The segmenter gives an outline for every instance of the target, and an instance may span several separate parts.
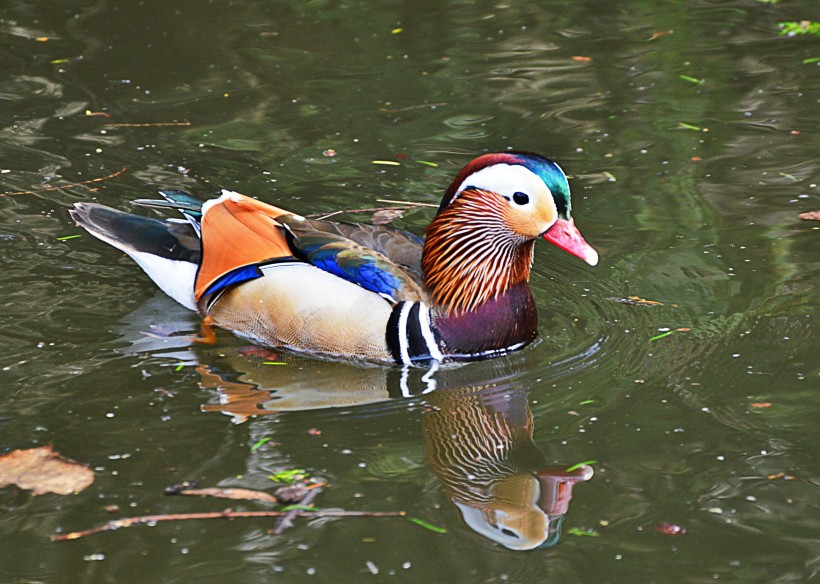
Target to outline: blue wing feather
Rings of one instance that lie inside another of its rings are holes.
[[[291,229],[292,240],[291,245],[301,259],[327,272],[395,301],[407,298],[409,293],[414,298],[420,295],[419,287],[413,278],[383,254],[363,246],[338,234],[313,231],[301,232]]]

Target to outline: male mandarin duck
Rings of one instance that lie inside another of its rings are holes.
[[[586,243],[572,221],[569,184],[561,167],[543,156],[526,152],[506,152],[481,155],[463,167],[447,190],[424,238],[392,227],[308,219],[235,192],[223,190],[220,197],[202,203],[179,191],[161,191],[165,201],[137,201],[143,204],[179,209],[186,219],[160,220],[127,214],[95,203],[76,203],[70,216],[91,234],[128,254],[168,296],[239,336],[262,345],[324,356],[404,365],[485,359],[523,348],[537,336],[537,311],[528,283],[536,239],[542,238],[595,266],[599,255]]]

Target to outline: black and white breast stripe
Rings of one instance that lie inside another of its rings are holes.
[[[409,365],[414,363],[444,360],[436,335],[431,326],[430,311],[428,306],[420,302],[404,302],[398,303],[394,308],[387,324],[386,335],[387,345],[395,361],[400,364]]]

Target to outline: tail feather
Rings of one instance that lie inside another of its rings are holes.
[[[92,203],[75,203],[75,208],[69,211],[72,218],[92,235],[129,255],[164,292],[184,306],[193,310],[197,310],[194,298],[194,283],[201,258],[201,243],[193,227],[187,222],[170,220],[166,221],[132,215],[101,205]]]

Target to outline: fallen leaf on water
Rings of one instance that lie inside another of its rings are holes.
[[[586,56],[572,56],[572,60],[578,62],[589,62],[593,60],[592,57]]]
[[[0,457],[0,487],[14,484],[23,489],[30,490],[36,495],[51,493],[66,495],[82,491],[94,481],[94,472],[80,463],[64,458],[52,450],[51,445],[25,450],[17,450]]]
[[[753,403],[750,403],[751,407],[760,408],[768,408],[772,406],[773,405],[769,402],[757,402]]]
[[[687,82],[699,85],[704,83],[706,81],[703,79],[694,77],[687,75],[682,74],[678,76],[683,80],[687,81]]]
[[[820,211],[812,211],[810,212],[801,213],[799,216],[800,219],[807,220],[820,221]]]
[[[768,475],[766,478],[771,480],[776,479],[793,480],[794,476],[786,474],[787,473],[779,472],[781,473],[771,474],[773,475]]]
[[[692,330],[687,327],[681,327],[673,330],[665,329],[658,329],[663,332],[660,334],[652,337],[647,341],[654,341],[668,336],[676,332],[686,332]]]
[[[203,488],[201,489],[186,489],[175,491],[166,490],[167,494],[221,498],[236,500],[255,500],[273,503],[279,502],[276,497],[266,492],[240,488]]]
[[[607,298],[610,300],[616,302],[630,305],[641,306],[663,306],[664,304],[662,302],[644,299],[638,296],[628,296],[624,298],[614,297]]]
[[[575,527],[571,527],[566,533],[570,535],[578,536],[597,537],[600,535],[597,531],[590,529],[583,529]]]
[[[304,480],[308,478],[307,472],[302,469],[290,469],[288,470],[280,471],[274,475],[270,475],[268,478],[275,482],[291,483]]]
[[[420,519],[411,516],[408,520],[424,528],[437,533],[447,533],[447,529],[442,527],[437,526],[426,522]]]
[[[257,450],[266,443],[270,441],[272,437],[265,437],[253,444],[250,450],[253,452]]]

